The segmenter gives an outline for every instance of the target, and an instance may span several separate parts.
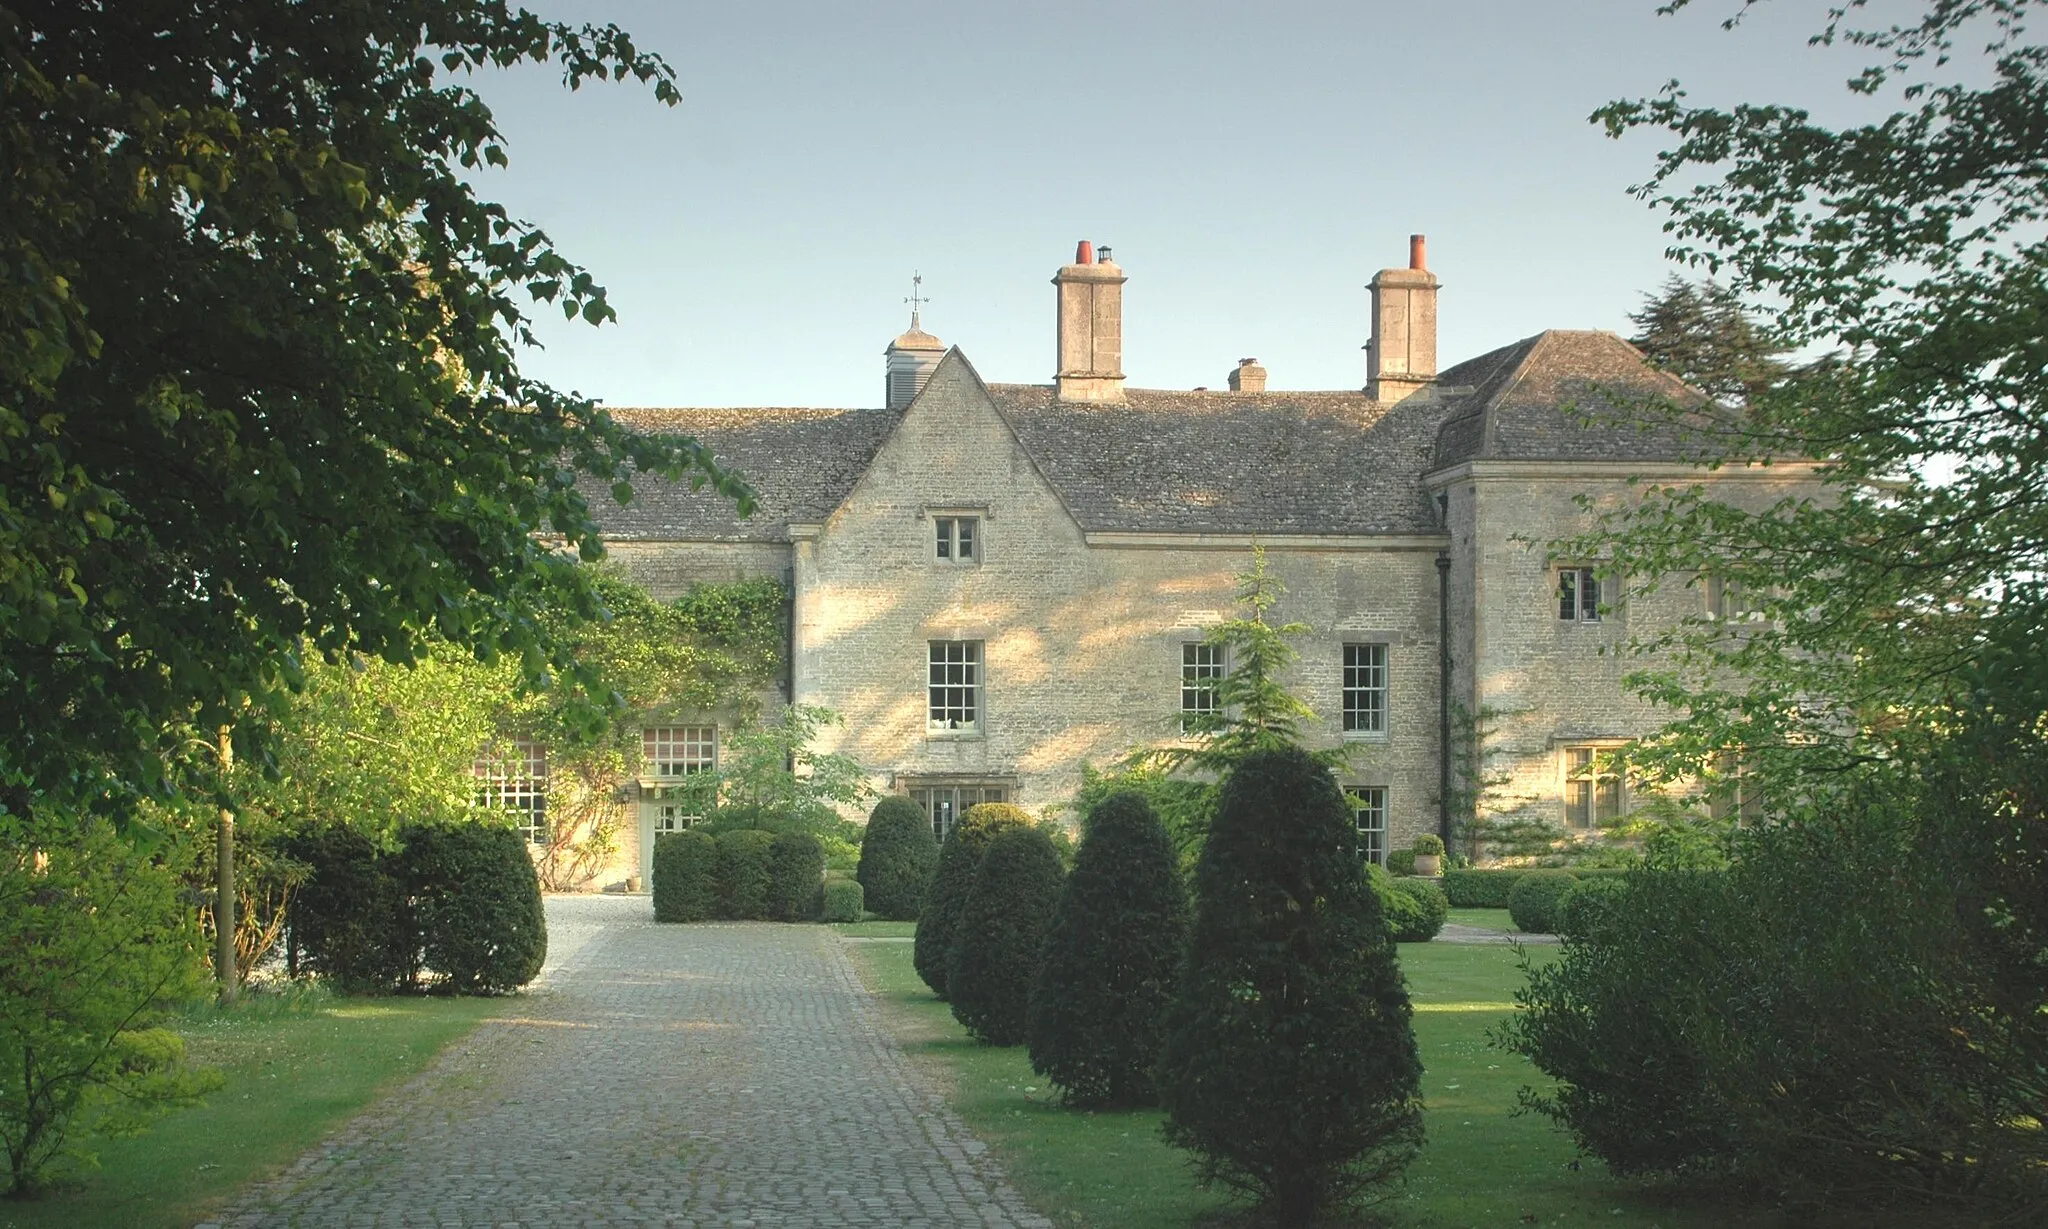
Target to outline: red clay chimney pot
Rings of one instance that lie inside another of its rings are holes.
[[[1421,234],[1411,234],[1410,239],[1410,270],[1426,270],[1425,236]]]
[[[1075,263],[1084,265],[1096,263],[1092,244],[1086,240],[1080,240],[1077,245]]]

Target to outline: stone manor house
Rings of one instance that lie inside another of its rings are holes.
[[[760,508],[744,521],[717,495],[643,477],[625,508],[598,498],[613,558],[663,599],[697,582],[776,577],[793,595],[790,667],[780,700],[827,707],[845,718],[823,740],[869,769],[877,789],[912,796],[941,833],[975,801],[1007,800],[1035,810],[1071,800],[1084,764],[1107,765],[1134,747],[1180,738],[1180,716],[1211,702],[1201,682],[1229,668],[1202,638],[1233,610],[1234,577],[1250,568],[1255,543],[1287,591],[1276,617],[1308,626],[1289,687],[1314,707],[1313,744],[1355,743],[1346,771],[1364,846],[1377,858],[1439,827],[1448,713],[1494,713],[1486,763],[1516,807],[1586,830],[1630,807],[1628,789],[1595,756],[1661,724],[1660,715],[1622,689],[1629,629],[1701,611],[1703,587],[1672,585],[1640,601],[1602,587],[1591,560],[1549,558],[1542,544],[1588,526],[1596,508],[1630,497],[1630,478],[1749,484],[1756,498],[1775,498],[1796,472],[1694,469],[1673,435],[1587,419],[1639,396],[1696,397],[1611,332],[1549,330],[1444,368],[1437,361],[1438,288],[1416,235],[1407,267],[1382,270],[1370,281],[1372,332],[1363,389],[1282,392],[1254,359],[1242,359],[1219,390],[1126,389],[1122,365],[1123,269],[1087,242],[1055,276],[1056,372],[1050,384],[988,384],[968,359],[913,323],[887,347],[883,404],[869,409],[626,409],[614,413],[633,428],[695,435],[757,488]],[[609,882],[646,867],[656,833],[687,822],[659,785],[714,762],[731,714],[703,713],[699,721],[647,729],[638,832],[627,832]]]

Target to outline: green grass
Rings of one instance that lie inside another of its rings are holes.
[[[1447,921],[1472,927],[1505,932],[1517,930],[1505,908],[1453,908],[1448,911]]]
[[[507,1000],[437,998],[305,999],[295,1002],[259,996],[232,1010],[198,1009],[178,1025],[194,1062],[219,1068],[226,1082],[201,1105],[166,1116],[143,1136],[98,1141],[99,1169],[84,1171],[72,1185],[27,1202],[0,1201],[0,1229],[171,1229],[192,1224],[248,1183],[278,1171],[380,1093],[420,1071],[440,1050],[507,1005]]]
[[[1590,1159],[1574,1170],[1574,1147],[1546,1118],[1513,1114],[1517,1089],[1536,1074],[1522,1059],[1487,1047],[1484,1031],[1512,1010],[1512,991],[1521,981],[1514,952],[1502,946],[1405,944],[1400,952],[1416,1008],[1416,1031],[1423,1058],[1428,1142],[1403,1191],[1384,1209],[1398,1226],[1435,1229],[1457,1226],[1596,1225],[1645,1229],[1686,1229],[1787,1223],[1724,1206],[1678,1203],[1654,1187],[1614,1179]],[[907,944],[856,944],[850,948],[901,1041],[916,1060],[933,1065],[966,1123],[1004,1157],[1012,1178],[1033,1202],[1061,1225],[1155,1229],[1207,1222],[1232,1205],[1220,1194],[1196,1191],[1183,1155],[1160,1140],[1158,1112],[1090,1113],[1059,1109],[1054,1094],[1031,1070],[1023,1048],[983,1048],[970,1040],[916,977]],[[1551,949],[1531,953],[1538,962],[1556,958]]]
[[[915,936],[916,923],[876,920],[867,920],[856,923],[833,923],[833,928],[843,935],[852,938],[910,938]]]

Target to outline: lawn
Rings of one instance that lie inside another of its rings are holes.
[[[1522,1059],[1488,1048],[1484,1030],[1512,1009],[1512,989],[1521,981],[1512,948],[1437,943],[1404,945],[1401,953],[1416,1008],[1416,1030],[1424,1061],[1429,1141],[1404,1190],[1387,1209],[1396,1225],[1445,1229],[1455,1226],[1597,1225],[1643,1229],[1684,1229],[1789,1223],[1770,1217],[1746,1218],[1738,1209],[1677,1205],[1653,1188],[1614,1179],[1592,1160],[1575,1169],[1573,1146],[1544,1118],[1513,1114],[1516,1090],[1534,1074]],[[1032,1201],[1059,1224],[1122,1229],[1181,1227],[1229,1206],[1222,1195],[1195,1190],[1182,1155],[1159,1139],[1157,1112],[1086,1113],[1061,1110],[1020,1049],[993,1049],[971,1042],[915,975],[908,944],[857,943],[848,946],[907,1051],[939,1077],[964,1121],[1004,1157],[1013,1179]],[[1554,949],[1537,949],[1534,959],[1554,959]]]
[[[889,939],[906,939],[915,937],[916,923],[875,920],[854,923],[834,923],[832,928],[847,938]]]
[[[1506,908],[1451,908],[1448,912],[1447,921],[1483,929],[1508,932],[1517,930]]]
[[[276,1172],[380,1093],[420,1071],[441,1049],[502,1008],[508,1000],[437,998],[340,999],[259,996],[232,1010],[199,1009],[179,1023],[193,1061],[221,1069],[226,1083],[200,1106],[165,1117],[143,1136],[98,1142],[101,1168],[84,1172],[75,1185],[31,1201],[0,1203],[0,1229],[168,1229],[190,1225],[233,1195],[244,1184]]]

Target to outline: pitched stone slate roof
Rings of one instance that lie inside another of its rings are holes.
[[[634,499],[624,507],[616,504],[602,484],[586,481],[584,493],[609,538],[628,540],[788,541],[787,524],[822,522],[840,505],[900,417],[900,411],[857,409],[748,408],[744,409],[612,409],[611,416],[636,431],[690,435],[709,448],[721,467],[738,471],[758,493],[758,506],[751,517],[741,521],[730,501],[707,488],[693,491],[687,481],[675,482],[644,475],[634,478]]]
[[[1613,333],[1548,331],[1442,371],[1434,397],[1385,406],[1356,391],[1247,393],[1129,389],[1124,404],[1061,402],[1047,385],[985,385],[995,407],[1084,531],[1352,536],[1439,532],[1423,477],[1433,470],[1474,459],[1667,461],[1683,459],[1687,449],[1672,426],[1643,430],[1626,421],[1631,398],[1664,398],[1697,405],[1703,398],[1675,379],[1649,368],[1640,353]],[[902,410],[757,409],[614,409],[613,416],[632,429],[693,435],[756,488],[760,506],[745,521],[716,493],[647,477],[635,479],[635,500],[619,508],[596,483],[586,492],[608,536],[621,540],[786,541],[788,524],[823,522],[839,507],[902,416]],[[956,349],[946,361],[967,362]]]
[[[1460,409],[1443,421],[1431,469],[1471,460],[1545,460],[1680,461],[1696,450],[1673,423],[1642,414],[1641,406],[1656,404],[1702,405],[1704,398],[1676,378],[1651,368],[1637,349],[1611,332],[1550,330],[1460,364],[1439,374],[1439,390],[1448,397],[1465,388]]]
[[[1441,404],[1384,406],[1357,392],[1188,392],[1130,389],[1123,405],[1056,401],[1049,385],[991,385],[988,392],[1027,450],[1085,531],[1344,535],[1432,533],[1437,530],[1429,498],[1420,483],[1447,407]]]

